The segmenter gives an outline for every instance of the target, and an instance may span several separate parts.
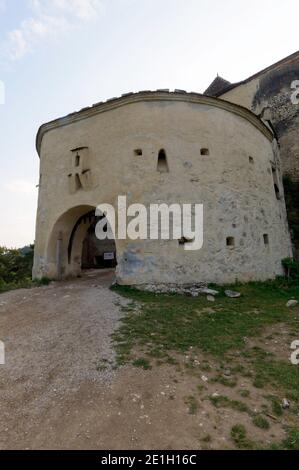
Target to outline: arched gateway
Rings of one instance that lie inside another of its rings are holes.
[[[65,277],[80,274],[82,269],[105,267],[114,267],[116,263],[116,248],[114,240],[100,241],[95,236],[95,224],[101,219],[95,215],[95,207],[83,205],[68,210],[59,217],[50,234],[47,244],[47,255],[49,276],[61,279]]]
[[[78,275],[84,267],[102,265],[104,253],[117,253],[117,281],[123,284],[213,282],[226,282],[268,279],[282,273],[281,259],[291,255],[291,247],[287,224],[278,150],[271,129],[246,108],[215,98],[177,91],[172,93],[163,90],[155,92],[142,92],[101,103],[43,125],[38,132],[37,147],[40,158],[40,181],[33,277],[61,278]],[[105,247],[99,247],[94,236],[96,221],[94,210],[101,203],[111,204],[115,209],[120,195],[127,197],[127,204],[142,203],[147,209],[152,204],[204,204],[203,248],[193,251],[184,250],[187,239],[183,237],[179,240],[117,239]]]

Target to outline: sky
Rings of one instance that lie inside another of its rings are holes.
[[[217,74],[232,82],[240,81],[298,50],[299,37],[299,0],[225,0],[93,0],[0,0],[0,217],[0,246],[19,247],[34,242],[36,208],[38,191],[39,159],[35,149],[35,139],[38,128],[42,123],[126,92],[164,88],[203,92]]]

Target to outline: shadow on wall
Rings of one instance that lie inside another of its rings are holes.
[[[289,176],[284,176],[283,179],[284,188],[286,205],[287,209],[289,226],[290,230],[291,236],[294,252],[294,258],[299,261],[299,181],[295,181]]]

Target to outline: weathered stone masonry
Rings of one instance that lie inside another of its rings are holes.
[[[204,94],[221,98],[248,108],[264,120],[270,122],[275,132],[280,148],[282,171],[284,176],[295,186],[287,198],[288,216],[296,254],[299,258],[299,203],[296,194],[299,189],[299,104],[292,103],[291,98],[293,91],[291,87],[292,82],[299,79],[299,51],[239,83],[232,84],[218,76]],[[291,185],[287,184],[287,191]]]
[[[117,263],[117,281],[122,284],[171,283],[183,284],[205,282],[220,283],[272,278],[282,273],[281,259],[292,254],[286,216],[278,148],[272,131],[259,118],[246,108],[212,97],[178,91],[171,93],[164,91],[132,93],[97,105],[41,126],[37,138],[37,146],[40,157],[40,170],[42,177],[38,203],[35,256],[33,273],[34,277],[62,278],[79,274],[81,270],[83,241],[91,221],[82,217],[101,203],[116,205],[118,195],[127,195],[129,204],[137,202],[148,206],[152,203],[202,203],[204,207],[204,245],[200,251],[188,251],[176,240],[116,240]],[[83,221],[74,234],[74,227],[79,219]]]

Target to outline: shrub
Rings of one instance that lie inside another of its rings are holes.
[[[292,281],[299,281],[299,262],[291,258],[286,258],[282,260],[282,264],[285,270],[286,276]]]
[[[0,291],[8,290],[8,289],[20,287],[27,287],[31,282],[31,275],[32,269],[34,248],[32,244],[30,247],[26,247],[22,249],[9,249],[5,247],[0,247]]]
[[[262,429],[267,430],[270,428],[270,424],[269,424],[268,420],[261,415],[256,415],[258,416],[253,417],[253,422],[255,425],[256,426]]]

